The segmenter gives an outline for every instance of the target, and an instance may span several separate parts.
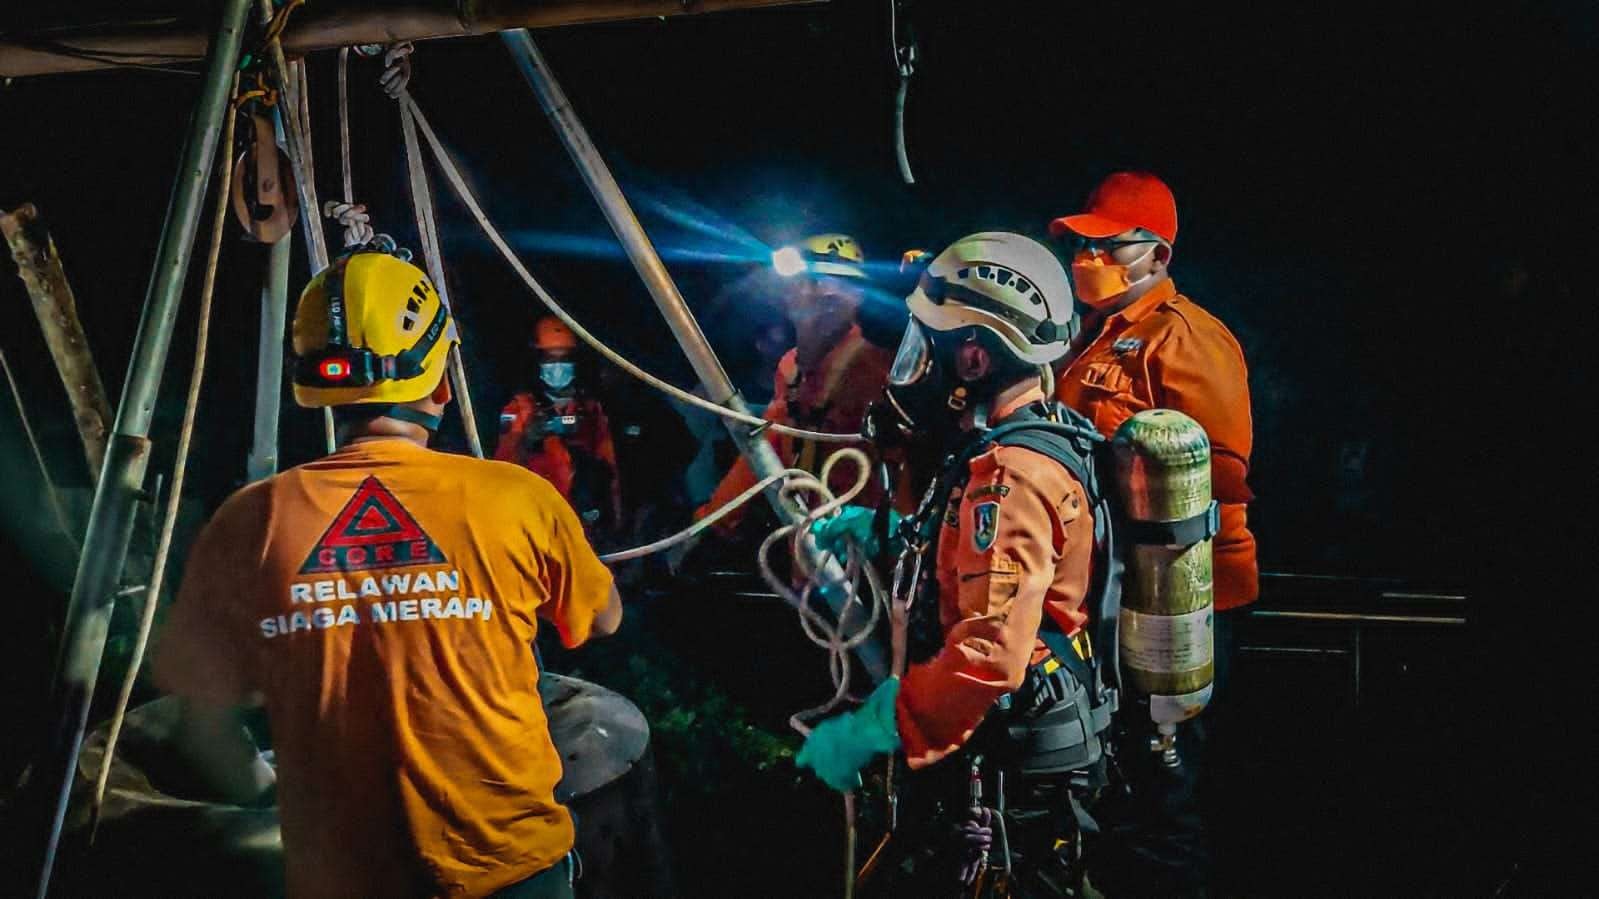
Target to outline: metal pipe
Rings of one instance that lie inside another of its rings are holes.
[[[713,402],[742,413],[749,410],[719,361],[629,203],[526,29],[513,29],[500,35],[623,247]],[[724,419],[724,425],[759,481],[786,469],[768,442],[743,425]],[[888,673],[881,646],[867,640],[856,651],[874,678],[881,680]],[[803,519],[802,509],[780,497],[781,484],[775,484],[766,491],[767,498],[781,519],[791,523]],[[842,568],[833,560],[823,567],[825,580],[835,583],[843,579]],[[831,602],[835,614],[840,614],[848,597],[841,595]]]
[[[688,358],[698,378],[707,388],[711,401],[726,405],[737,393],[620,188],[595,147],[527,30],[518,28],[500,35],[536,96],[628,256]],[[770,471],[757,470],[757,478],[781,470],[774,457]],[[748,436],[734,433],[742,446]]]
[[[1461,594],[1456,594],[1421,592],[1388,591],[1380,594],[1380,599],[1387,601],[1418,601],[1460,603],[1467,602],[1468,596]]]
[[[261,297],[260,327],[253,436],[247,463],[247,479],[252,482],[271,476],[278,469],[278,432],[282,392],[284,341],[287,317],[289,270],[292,252],[292,241],[287,236],[271,246]]]
[[[613,21],[653,19],[768,7],[817,4],[826,0],[540,0],[385,0],[381,3],[332,0],[320,0],[296,11],[282,37],[284,49],[294,55],[342,47],[482,35],[509,28],[544,28]],[[0,76],[23,76],[130,66],[173,66],[199,60],[205,51],[206,30],[181,14],[194,4],[170,3],[171,14],[157,18],[147,2],[127,5],[127,14],[109,8],[93,25],[54,29],[38,37],[10,31],[0,41]]]
[[[129,545],[137,500],[141,497],[150,444],[148,435],[205,194],[229,100],[229,88],[239,55],[250,0],[224,0],[215,37],[208,52],[205,77],[190,126],[168,210],[104,467],[97,487],[67,614],[55,677],[54,698],[59,713],[49,736],[43,763],[38,769],[40,795],[49,799],[49,812],[37,886],[38,899],[47,894],[107,635],[116,590]]]
[[[1466,617],[1442,616],[1418,616],[1387,614],[1372,614],[1258,610],[1250,613],[1251,617],[1298,620],[1356,623],[1397,624],[1418,624],[1462,626],[1468,623]]]

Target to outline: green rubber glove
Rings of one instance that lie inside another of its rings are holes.
[[[812,769],[818,778],[836,791],[845,792],[861,788],[860,773],[876,756],[895,752],[902,745],[896,723],[895,709],[900,680],[892,676],[879,685],[860,708],[823,720],[812,730],[796,759],[796,766]]]
[[[875,558],[879,553],[880,548],[875,527],[876,510],[864,506],[850,505],[842,508],[836,515],[812,523],[810,530],[819,548],[842,558],[847,554],[847,542],[851,541],[858,545],[868,558]],[[889,510],[889,555],[897,555],[903,548],[903,541],[899,534],[902,516],[894,510]]]

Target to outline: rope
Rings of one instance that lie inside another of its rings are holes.
[[[407,42],[389,49],[385,55],[386,67],[380,81],[386,93],[400,102],[400,108],[406,166],[423,257],[430,276],[445,308],[450,306],[433,199],[406,89],[411,73],[410,55],[414,48]],[[462,356],[458,344],[448,351],[447,368],[456,397],[470,451],[477,458],[485,458]],[[460,322],[458,317],[455,323],[459,337]]]
[[[602,356],[637,379],[685,403],[750,426],[757,432],[765,430],[819,442],[834,443],[851,443],[863,440],[859,435],[821,432],[791,427],[737,411],[695,395],[657,377],[641,368],[606,345],[573,318],[526,268],[484,212],[413,98],[408,95],[401,101],[409,107],[421,132],[451,187],[488,238],[533,294],[586,343]]]
[[[327,267],[328,261],[325,236],[315,214],[318,207],[315,179],[314,148],[309,107],[309,92],[308,69],[304,60],[300,58],[291,65],[296,80],[295,101],[290,118],[298,114],[300,139],[305,187],[309,195],[310,207],[306,212],[309,229],[316,235],[320,258],[317,267],[318,271]],[[323,419],[325,443],[329,453],[337,449],[337,437],[334,416],[331,408],[323,408]],[[281,44],[274,40],[273,44],[281,54]]]
[[[410,57],[414,50],[414,44],[409,41],[402,41],[389,46],[384,52],[384,71],[380,76],[379,83],[384,92],[392,99],[399,100],[405,95],[412,73],[412,63]]]
[[[349,47],[342,47],[339,52],[338,63],[338,89],[340,136],[342,172],[343,196],[345,203],[354,205],[354,197],[349,128],[349,113],[347,81]]]
[[[823,502],[807,510],[802,521],[776,529],[762,544],[758,554],[761,573],[770,587],[796,607],[806,637],[829,652],[829,673],[836,687],[833,696],[823,704],[794,714],[788,724],[804,737],[812,730],[806,721],[829,714],[849,696],[850,672],[848,652],[873,635],[884,604],[884,590],[873,565],[864,561],[857,545],[849,544],[843,583],[848,594],[834,624],[810,607],[809,598],[821,578],[804,547],[813,522],[835,512],[864,489],[871,475],[870,459],[859,449],[845,448],[830,455],[818,476],[793,477],[782,489],[785,499],[797,492],[813,492]],[[846,829],[844,875],[844,897],[853,897],[856,880],[855,856],[857,847],[856,796],[852,790],[842,796]],[[787,539],[792,559],[806,583],[798,593],[773,572],[769,557],[770,548]],[[855,483],[842,496],[833,497],[827,486],[833,467],[843,459],[854,463],[858,469]],[[870,608],[867,621],[851,634],[848,627],[851,607],[860,601],[859,579],[863,573],[868,584]],[[816,566],[826,565],[825,553],[816,553]]]
[[[808,639],[828,652],[835,693],[826,703],[793,714],[788,723],[803,736],[811,732],[807,720],[828,714],[848,697],[850,673],[847,653],[871,637],[884,604],[884,589],[872,565],[864,563],[862,554],[852,544],[844,561],[845,579],[836,586],[847,589],[847,597],[835,624],[813,608],[810,598],[822,582],[821,568],[832,556],[818,550],[814,566],[807,550],[811,523],[835,513],[864,489],[870,477],[870,459],[859,449],[844,448],[829,456],[818,475],[802,474],[790,478],[780,491],[784,499],[793,499],[797,493],[809,493],[817,502],[807,508],[802,520],[777,528],[761,544],[757,556],[761,574],[769,586],[799,612],[801,625]],[[797,590],[775,572],[770,557],[771,549],[786,541],[803,586]],[[857,478],[852,486],[836,498],[827,487],[834,465],[847,460],[857,465]],[[865,576],[871,600],[866,623],[853,631],[848,627],[851,607],[860,604],[859,580]]]
[[[210,244],[199,304],[196,344],[171,484],[149,584],[129,667],[121,685],[91,803],[91,841],[98,824],[116,747],[151,633],[179,511],[201,388],[204,379],[211,310],[222,239],[231,200],[231,154],[219,154],[218,181]],[[232,147],[237,117],[231,109],[227,114],[221,146]],[[238,91],[238,79],[236,75],[232,91]]]
[[[305,0],[289,0],[272,18],[268,24],[263,39],[263,44],[278,40],[285,29],[291,14],[298,7],[304,4]]]
[[[652,543],[633,548],[600,555],[600,561],[610,564],[639,558],[669,549],[690,539],[709,528],[738,508],[757,498],[771,485],[789,478],[810,478],[811,474],[802,469],[790,468],[767,477],[682,531]]]
[[[896,160],[903,182],[907,185],[915,185],[915,180],[909,163],[905,131],[905,107],[910,78],[906,75],[901,74],[895,100],[894,127]]]
[[[325,235],[316,213],[320,207],[317,201],[313,159],[309,145],[309,113],[303,95],[308,92],[308,81],[297,79],[286,59],[280,42],[276,37],[265,40],[266,50],[286,103],[280,115],[288,145],[288,151],[300,197],[307,250],[313,274],[326,268],[329,260]],[[324,408],[323,417],[325,444],[329,454],[337,448],[336,430],[332,409]],[[263,22],[270,25],[274,20],[272,0],[260,0]]]
[[[235,109],[252,100],[258,100],[261,107],[268,108],[275,106],[279,98],[278,91],[269,84],[263,72],[256,69],[253,73],[255,84],[253,88],[246,90],[241,90],[232,100]]]
[[[918,54],[914,36],[903,42],[899,38],[898,8],[902,0],[889,0],[891,44],[894,65],[899,75],[899,82],[895,99],[894,122],[894,141],[897,165],[903,181],[906,185],[915,185],[915,180],[910,168],[906,143],[905,120],[905,107],[910,80],[914,72]]]
[[[347,249],[363,246],[376,237],[375,228],[370,224],[371,218],[366,205],[330,200],[324,203],[322,211],[326,217],[335,221],[344,229],[343,238],[343,245]]]
[[[309,92],[308,69],[304,59],[298,59],[291,63],[292,75],[296,82],[294,110],[298,117],[302,155],[307,174],[313,179],[308,187],[312,194],[313,203],[311,208],[312,214],[319,206],[315,203],[316,197],[314,150],[314,141],[309,106]],[[326,254],[324,241],[324,256]]]

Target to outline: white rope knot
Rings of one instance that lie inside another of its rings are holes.
[[[375,230],[370,223],[371,217],[365,205],[331,200],[324,203],[323,212],[326,217],[336,220],[340,226],[344,228],[344,247],[348,249],[362,246],[376,238]]]
[[[403,41],[389,46],[383,55],[385,69],[379,78],[379,85],[390,98],[399,99],[405,91],[412,74],[411,55],[414,51],[414,44],[409,41]]]

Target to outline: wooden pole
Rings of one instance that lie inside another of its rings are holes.
[[[31,202],[0,216],[0,227],[10,248],[68,397],[92,477],[99,475],[103,465],[112,418],[106,392],[90,352],[57,248],[42,224],[36,207]]]

